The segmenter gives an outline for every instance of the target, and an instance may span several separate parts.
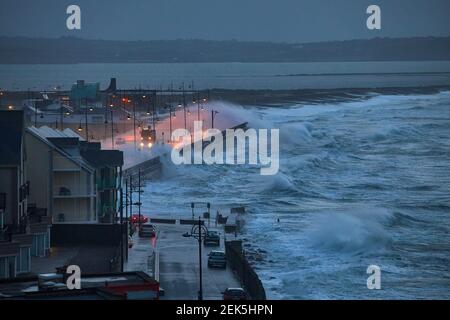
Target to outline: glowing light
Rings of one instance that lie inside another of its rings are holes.
[[[144,147],[144,143],[142,141],[140,144],[141,147]]]
[[[127,120],[131,120],[131,116],[129,115],[127,115]]]
[[[8,108],[9,110],[13,110],[14,109],[12,105],[9,105]]]
[[[149,143],[148,144],[148,148],[151,148],[153,144],[151,142]]]

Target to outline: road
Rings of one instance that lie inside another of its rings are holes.
[[[159,259],[160,263],[159,268],[160,273],[159,276],[161,288],[165,289],[165,294],[164,299],[187,299],[194,300],[198,299],[199,281],[199,272],[198,241],[194,238],[188,238],[181,236],[186,232],[191,231],[191,226],[181,225],[172,225],[156,224],[158,233],[157,240],[157,249],[159,252]],[[214,300],[222,298],[221,292],[228,287],[241,287],[240,283],[229,267],[225,270],[221,269],[211,269],[207,267],[207,263],[208,253],[212,250],[218,250],[218,247],[202,246],[203,293],[203,299]],[[224,243],[222,237],[220,250],[224,250]]]

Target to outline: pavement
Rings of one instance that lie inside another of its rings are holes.
[[[152,223],[156,226],[157,234],[156,238],[151,239],[147,238],[139,238],[136,232],[133,238],[134,243],[133,247],[129,251],[129,257],[128,261],[125,265],[125,270],[130,271],[143,271],[150,274],[154,273],[155,278],[159,279],[161,288],[164,289],[165,294],[161,299],[177,300],[181,299],[194,300],[198,300],[199,282],[199,269],[198,240],[192,237],[188,238],[181,236],[185,233],[191,231],[191,225],[168,224]],[[211,269],[207,267],[207,263],[208,253],[212,250],[224,250],[223,230],[221,232],[221,247],[207,246],[202,245],[203,298],[206,300],[215,300],[222,299],[222,292],[228,287],[241,287],[240,282],[228,266],[226,270],[220,269]],[[150,261],[157,263],[150,263],[155,267],[149,266],[149,256],[154,256]]]

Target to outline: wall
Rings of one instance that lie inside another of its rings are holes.
[[[226,241],[225,245],[226,247],[226,257],[229,264],[239,277],[243,286],[246,290],[252,299],[257,300],[265,300],[266,296],[264,288],[258,276],[255,272],[252,267],[245,258],[242,254],[242,243],[239,239],[234,241]]]
[[[17,168],[11,167],[0,167],[0,193],[6,193],[6,208],[4,214],[4,224],[13,224],[13,222],[17,222],[18,217],[17,192]]]
[[[51,193],[50,186],[50,165],[51,161],[50,156],[50,148],[44,143],[27,132],[25,135],[25,141],[27,157],[27,164],[26,162],[28,179],[30,182],[30,193],[28,201],[31,204],[35,204],[39,208],[46,208],[51,215],[50,208]]]

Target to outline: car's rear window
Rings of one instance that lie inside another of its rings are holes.
[[[242,290],[238,290],[234,289],[235,290],[228,290],[227,293],[233,295],[244,295],[244,292]]]

